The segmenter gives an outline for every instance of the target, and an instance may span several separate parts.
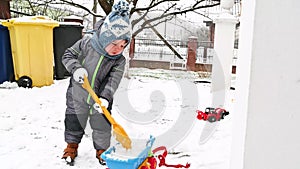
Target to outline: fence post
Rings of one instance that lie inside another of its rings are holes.
[[[198,46],[197,38],[198,37],[192,36],[188,38],[188,43],[187,56],[188,54],[187,59],[187,70],[191,71],[195,71],[196,70],[195,66],[196,62],[197,46]]]
[[[134,58],[135,46],[135,38],[132,38],[130,43],[129,50],[129,55],[130,59],[133,59]]]

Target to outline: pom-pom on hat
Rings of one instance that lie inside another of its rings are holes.
[[[128,41],[127,45],[129,43],[132,35],[131,32],[131,24],[129,19],[130,11],[130,7],[127,1],[125,0],[119,0],[113,5],[112,10],[109,14],[105,19],[101,28],[99,36],[99,41],[103,48],[104,48],[108,45],[115,40],[123,39]]]

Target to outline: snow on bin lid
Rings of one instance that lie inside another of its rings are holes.
[[[64,19],[70,19],[83,20],[83,18],[75,15],[69,15],[71,16],[66,16],[62,18]]]
[[[81,23],[77,22],[59,22],[60,27],[61,26],[66,26],[64,25],[69,26],[76,26],[83,27],[83,25]]]
[[[62,20],[65,22],[78,22],[82,24],[83,24],[83,18],[78,16],[72,15],[68,16],[62,17]]]
[[[15,18],[9,19],[2,22],[3,25],[8,26],[15,24],[32,24],[37,25],[54,26],[59,26],[58,22],[46,16],[23,16],[25,17]]]
[[[3,26],[2,22],[6,22],[5,21],[4,19],[0,19],[0,25]]]

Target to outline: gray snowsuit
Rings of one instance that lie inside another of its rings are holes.
[[[116,59],[109,58],[104,54],[99,54],[93,47],[91,43],[91,36],[85,36],[71,47],[66,50],[62,58],[62,62],[68,71],[73,74],[76,69],[83,67],[87,70],[89,82],[97,95],[108,100],[109,102],[108,110],[111,110],[113,102],[113,96],[122,78],[125,65],[125,57],[122,55]],[[77,83],[71,76],[69,86],[66,95],[67,100],[66,102],[67,108],[65,114],[65,141],[68,143],[80,143],[84,133],[88,117],[89,117],[89,122],[93,131],[92,134],[93,143],[96,150],[102,149],[106,149],[110,146],[111,132],[111,126],[110,124],[103,114],[98,113],[93,107],[94,102],[89,94],[82,88],[81,84]]]

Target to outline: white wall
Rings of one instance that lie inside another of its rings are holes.
[[[233,140],[232,144],[231,169],[300,169],[300,163],[299,161],[300,157],[300,47],[299,43],[300,35],[300,0],[260,0],[253,0],[251,1],[243,1],[243,6],[241,20],[239,54],[237,64],[236,105],[233,115]]]

